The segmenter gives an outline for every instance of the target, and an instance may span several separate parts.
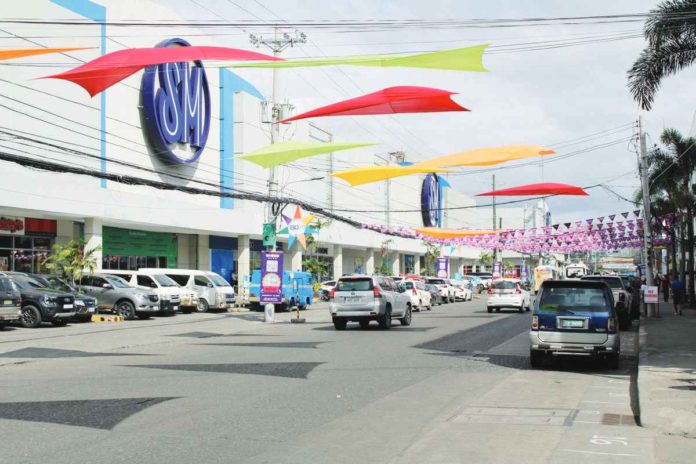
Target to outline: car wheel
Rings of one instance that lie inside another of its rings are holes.
[[[32,305],[28,305],[23,307],[21,311],[20,322],[21,326],[27,328],[34,328],[38,327],[41,323],[42,319],[39,309]]]
[[[203,313],[208,311],[209,310],[209,306],[208,302],[204,299],[200,298],[198,302],[198,304],[196,308],[197,312]]]
[[[608,355],[606,359],[606,364],[609,369],[614,370],[615,370],[619,369],[620,363],[620,357],[619,353],[613,353],[615,354]]]
[[[363,321],[359,321],[359,325],[361,329],[368,329],[370,322],[369,320],[361,320]]]
[[[492,308],[488,307],[487,310],[488,313],[492,313]]]
[[[530,363],[532,368],[538,368],[542,366],[543,358],[543,352],[536,350],[530,350]]]
[[[621,331],[630,329],[631,323],[631,322],[627,315],[624,314],[619,316],[619,327]]]
[[[519,313],[523,313],[524,311],[524,307],[523,305],[519,307],[518,310]]]
[[[116,313],[124,318],[124,320],[132,320],[135,316],[135,307],[130,301],[124,300],[117,303],[116,309]]]
[[[347,325],[347,320],[337,318],[333,320],[333,325],[334,323],[335,330],[345,330]]]
[[[409,304],[404,315],[405,316],[399,319],[399,320],[402,326],[409,326],[411,325],[412,317],[412,312],[411,307]]]
[[[58,327],[66,326],[67,325],[67,321],[64,319],[57,319],[50,322],[55,326]]]
[[[4,330],[6,328],[7,324],[4,322],[0,322],[0,331]]]
[[[383,330],[389,330],[391,327],[391,308],[387,307],[383,315],[379,316],[378,315],[378,319],[379,327]]]

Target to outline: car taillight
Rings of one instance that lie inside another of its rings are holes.
[[[332,288],[330,292],[329,293],[329,297],[330,299],[334,299],[335,295],[335,288]]]
[[[522,293],[521,289],[517,288],[516,289],[515,293],[517,294],[521,294]]]
[[[493,289],[490,287],[488,287],[487,292],[490,295],[494,294],[493,293]]]
[[[536,316],[532,316],[531,329],[532,330],[538,330],[538,316],[534,315]]]
[[[380,298],[382,296],[378,287],[374,287],[373,292],[374,297],[376,298]]]
[[[415,287],[412,289],[412,293],[415,295],[417,295],[417,291]]]
[[[608,319],[607,328],[608,332],[616,332],[616,322],[615,318],[611,317]]]
[[[619,300],[620,302],[624,302],[625,300],[625,293],[621,292],[619,294]]]

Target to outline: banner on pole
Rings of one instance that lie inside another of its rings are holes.
[[[262,267],[260,298],[260,303],[264,304],[269,303],[278,304],[282,303],[283,259],[283,252],[262,252],[261,269]]]
[[[435,273],[436,277],[441,278],[445,278],[445,279],[449,278],[449,259],[446,257],[440,257],[436,259],[435,268]]]
[[[502,264],[502,262],[494,262],[493,265],[493,269],[492,276],[493,280],[496,280],[501,278]]]
[[[658,303],[658,287],[656,286],[647,286],[645,287],[644,296],[644,302],[647,303]]]

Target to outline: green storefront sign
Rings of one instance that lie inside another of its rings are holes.
[[[178,246],[175,235],[171,233],[152,232],[117,228],[104,226],[102,231],[103,239],[103,255],[108,256],[133,256],[156,257],[167,257],[167,267],[175,268],[177,264]]]

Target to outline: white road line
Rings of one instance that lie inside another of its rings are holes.
[[[641,456],[636,454],[616,453],[606,453],[602,452],[586,451],[582,450],[564,449],[559,449],[559,451],[562,451],[580,453],[588,454],[601,455],[621,456],[626,457],[638,457]]]
[[[582,400],[582,402],[589,403],[597,403],[606,404],[623,405],[627,403],[621,402],[612,402],[600,401],[596,401]]]
[[[597,424],[597,425],[601,424],[601,422],[595,421],[590,421],[574,420],[573,423],[580,423],[593,424]]]

